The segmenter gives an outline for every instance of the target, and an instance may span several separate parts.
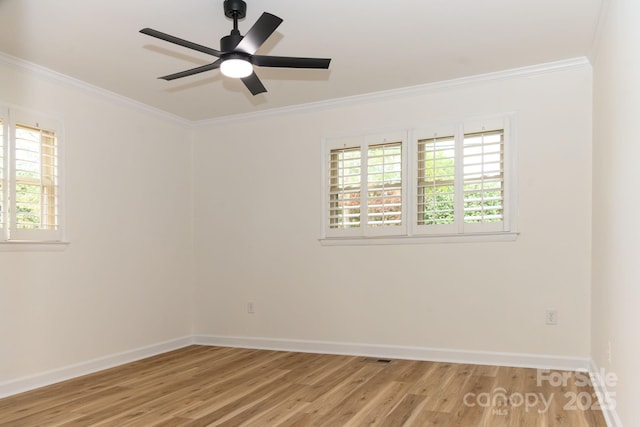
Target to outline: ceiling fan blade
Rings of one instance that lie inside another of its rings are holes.
[[[258,77],[255,72],[247,77],[241,79],[245,85],[251,92],[254,96],[267,91],[266,89]]]
[[[161,77],[158,78],[169,81],[184,77],[189,76],[211,70],[219,68],[222,60],[218,59],[213,63],[191,69],[176,73]]]
[[[259,66],[289,68],[301,68],[324,69],[328,69],[331,59],[314,58],[287,57],[252,55],[252,64]]]
[[[201,52],[218,57],[223,53],[215,49],[188,41],[150,28],[145,28],[139,31],[141,33],[166,41],[172,43]]]
[[[238,51],[250,54],[254,54],[258,49],[277,28],[281,24],[283,20],[277,16],[264,12],[249,31],[244,36],[240,43],[236,46],[235,51]]]

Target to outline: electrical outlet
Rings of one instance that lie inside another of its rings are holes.
[[[558,313],[556,309],[555,309],[550,308],[545,310],[545,324],[550,325],[557,325],[558,323]]]
[[[250,314],[254,314],[255,312],[255,305],[253,301],[248,301],[247,304],[247,313]]]

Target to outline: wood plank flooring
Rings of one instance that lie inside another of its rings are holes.
[[[326,426],[398,426],[519,427],[536,426],[607,427],[601,412],[597,407],[593,388],[583,381],[585,374],[556,371],[541,373],[532,369],[402,360],[381,361],[362,357],[313,354],[201,346],[190,346],[185,348],[0,400],[0,426]]]

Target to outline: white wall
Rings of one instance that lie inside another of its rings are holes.
[[[617,413],[625,426],[637,425],[640,415],[638,400],[640,341],[638,337],[640,290],[640,224],[637,219],[640,208],[640,169],[638,165],[640,158],[640,119],[640,42],[640,3],[634,0],[610,0],[608,6],[594,64],[594,131],[593,182],[594,192],[593,215],[593,262],[592,357],[600,368],[618,377],[617,384],[607,388],[616,393]],[[609,342],[611,346],[611,362],[608,355]]]
[[[67,217],[69,247],[60,252],[0,252],[0,384],[103,357],[191,335],[192,307],[190,184],[191,153],[188,133],[183,126],[60,82],[38,72],[30,72],[3,63],[0,67],[0,101],[62,117],[65,126]]]
[[[591,204],[591,68],[578,65],[552,72],[498,81],[486,81],[380,100],[202,126],[192,132],[179,124],[20,68],[4,64],[0,66],[0,101],[60,116],[65,123],[68,247],[62,252],[0,252],[0,385],[100,358],[193,335],[249,337],[545,355],[588,358]],[[513,111],[518,114],[519,154],[519,240],[513,242],[437,244],[363,247],[324,247],[319,244],[321,205],[321,137],[345,132],[417,126],[431,121]],[[561,322],[557,327],[544,326],[543,314],[546,307],[558,308]],[[246,302],[255,301],[257,314],[246,314]],[[379,269],[381,263],[395,263],[395,268]]]
[[[253,119],[210,124],[196,130],[194,147],[196,289],[196,333],[202,335],[322,341],[564,356],[585,358],[589,356],[591,185],[591,67],[579,66],[551,72],[498,81],[489,81],[396,98]],[[321,137],[338,133],[420,125],[431,121],[513,111],[518,114],[519,154],[519,239],[515,242],[437,244],[363,247],[322,247],[318,241],[321,217]],[[559,309],[559,326],[545,326],[543,315],[548,306]],[[257,313],[247,315],[246,303],[254,300]]]

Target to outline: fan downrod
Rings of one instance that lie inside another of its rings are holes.
[[[233,51],[243,38],[243,37],[238,29],[238,20],[244,18],[246,15],[246,3],[242,0],[224,0],[224,7],[225,15],[233,20],[233,28],[230,33],[230,34],[220,39],[220,47],[223,52],[229,52]]]
[[[226,17],[231,18],[235,20],[237,19],[241,19],[245,18],[246,14],[246,2],[242,0],[224,0],[224,12]]]

